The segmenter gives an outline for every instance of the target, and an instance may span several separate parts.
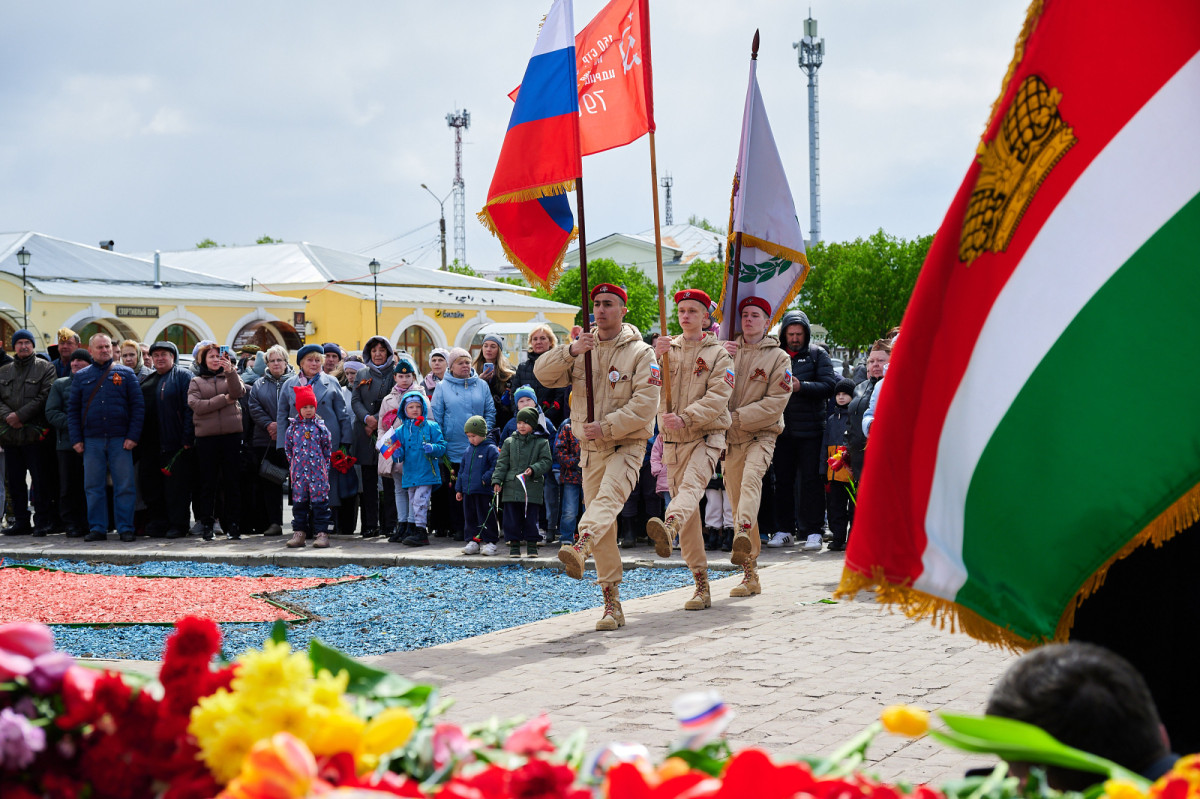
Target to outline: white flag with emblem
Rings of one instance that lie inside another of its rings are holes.
[[[772,325],[778,322],[804,282],[809,269],[803,237],[792,196],[766,113],[756,76],[757,60],[752,60],[737,165],[733,185],[725,277],[719,305],[731,339],[740,328],[740,320],[735,308],[726,307],[732,298],[736,235],[741,234],[741,260],[736,298],[739,304],[747,297],[761,297],[769,303],[773,312]]]

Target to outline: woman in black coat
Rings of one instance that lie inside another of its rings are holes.
[[[514,391],[522,386],[528,385],[533,388],[540,408],[556,428],[560,426],[565,416],[570,414],[566,406],[567,388],[545,388],[534,374],[534,366],[538,357],[554,348],[558,345],[557,336],[548,325],[542,324],[534,328],[529,335],[529,348],[526,360],[517,366],[516,373],[511,385]]]
[[[362,538],[372,538],[381,534],[381,529],[389,535],[393,533],[397,522],[393,480],[382,480],[382,513],[377,472],[378,453],[375,444],[380,405],[393,387],[393,373],[395,366],[392,347],[385,337],[374,336],[367,340],[363,353],[368,368],[359,371],[357,384],[354,388],[351,403],[352,413],[357,421],[353,453],[362,471],[362,493],[361,514]]]

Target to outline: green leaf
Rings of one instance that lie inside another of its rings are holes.
[[[287,627],[285,622],[281,619],[275,621],[271,629],[270,640],[276,643],[287,643]]]
[[[565,764],[569,766],[574,772],[579,773],[582,768],[586,755],[587,729],[579,728],[566,739],[558,749],[558,755],[562,757]]]
[[[415,683],[405,678],[366,665],[323,643],[315,638],[310,641],[309,656],[315,673],[325,668],[335,675],[341,671],[346,671],[350,677],[346,692],[377,700],[388,706],[399,705],[413,707],[425,704],[433,691],[433,686]]]
[[[731,754],[727,741],[719,740],[708,744],[696,750],[684,749],[673,751],[667,757],[677,757],[688,764],[690,768],[700,771],[714,777],[720,777]]]
[[[1016,720],[990,716],[969,716],[942,712],[938,714],[950,729],[949,733],[930,729],[929,735],[944,743],[964,751],[993,753],[1006,760],[1049,765],[1102,774],[1109,778],[1125,780],[1137,785],[1144,791],[1150,786],[1149,781],[1111,761],[1065,745],[1038,727]]]

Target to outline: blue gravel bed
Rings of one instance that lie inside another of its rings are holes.
[[[126,566],[61,560],[38,559],[10,562],[84,573],[185,577],[268,576],[291,577],[332,577],[379,574],[379,578],[285,593],[286,601],[307,611],[312,621],[289,623],[292,645],[300,646],[313,636],[356,657],[434,646],[601,605],[594,572],[586,572],[582,581],[571,580],[556,570],[512,566],[485,568],[430,566],[374,569],[350,565],[333,568],[250,566],[195,562],[149,562]],[[102,628],[54,626],[56,646],[76,656],[109,659],[159,660],[170,626],[132,625]],[[680,588],[692,582],[688,569],[633,569],[625,572],[620,591],[624,600]],[[224,653],[228,658],[260,645],[270,635],[271,623],[222,623]]]

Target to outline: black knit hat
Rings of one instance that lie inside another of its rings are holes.
[[[835,383],[834,390],[834,395],[841,393],[845,393],[853,396],[856,385],[851,379],[842,378]]]
[[[72,352],[69,360],[71,361],[80,360],[92,364],[94,361],[88,350],[82,348],[78,348]]]

